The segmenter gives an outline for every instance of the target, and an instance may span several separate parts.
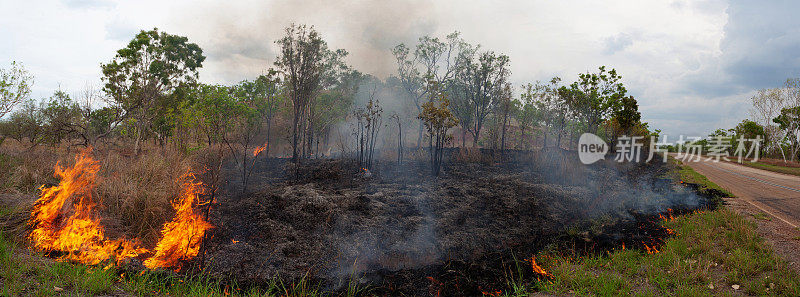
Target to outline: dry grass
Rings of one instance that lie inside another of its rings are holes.
[[[98,209],[107,232],[112,236],[124,236],[130,238],[139,238],[145,246],[153,245],[158,240],[161,225],[172,216],[172,208],[170,202],[179,192],[181,186],[175,181],[193,164],[189,155],[179,153],[176,149],[163,149],[159,147],[149,147],[137,156],[124,149],[111,149],[100,147],[93,149],[92,157],[99,162],[101,168],[93,194],[99,205]],[[7,217],[3,225],[7,228],[21,229],[26,217],[39,194],[39,187],[53,185],[59,182],[53,175],[55,162],[59,162],[64,166],[71,166],[74,162],[74,155],[81,148],[54,147],[42,147],[28,148],[6,141],[0,149],[0,170],[11,173],[0,178],[0,192],[5,197],[12,197],[16,199],[3,199],[2,204],[14,210],[15,214]],[[16,235],[24,232],[12,232]]]
[[[483,153],[479,148],[470,148],[460,147],[458,151],[453,154],[452,159],[453,162],[471,163],[475,163],[488,164],[495,163],[491,155]]]

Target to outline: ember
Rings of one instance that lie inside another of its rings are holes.
[[[255,157],[257,156],[267,148],[267,143],[264,143],[264,144],[260,146],[255,148],[253,151],[253,156]]]

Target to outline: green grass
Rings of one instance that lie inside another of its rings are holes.
[[[756,219],[760,220],[771,221],[772,219],[767,214],[763,213],[755,213],[751,215]]]
[[[780,173],[798,176],[800,176],[800,168],[796,167],[786,167],[768,164],[757,162],[744,162],[739,165],[742,165],[754,168]]]
[[[554,275],[554,279],[535,283],[538,288],[548,293],[605,296],[668,296],[707,296],[728,295],[738,291],[751,295],[800,296],[800,276],[782,260],[778,258],[755,231],[755,224],[728,209],[718,210],[681,216],[672,221],[665,222],[663,226],[675,230],[679,235],[668,239],[656,254],[649,254],[637,249],[615,250],[601,256],[590,256],[578,259],[553,255],[543,255],[539,264]],[[740,290],[734,290],[731,285],[740,285]]]

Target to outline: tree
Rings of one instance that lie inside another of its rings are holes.
[[[782,89],[776,88],[772,89],[763,89],[757,90],[756,94],[751,97],[753,106],[750,112],[752,118],[755,122],[764,127],[765,137],[764,150],[768,153],[778,153],[775,151],[780,151],[785,161],[786,159],[781,143],[783,136],[783,132],[773,120],[780,114],[782,108],[786,105],[787,97],[783,95]]]
[[[313,117],[309,110],[312,100],[326,84],[330,84],[335,79],[337,72],[343,71],[345,67],[341,59],[348,54],[343,50],[332,51],[328,49],[327,44],[313,27],[293,24],[286,28],[284,37],[275,42],[280,46],[281,50],[275,64],[282,72],[285,77],[293,112],[292,133],[293,160],[298,161],[301,137],[305,138],[306,132],[312,123],[304,128],[300,125]],[[314,139],[308,139],[309,146]]]
[[[43,122],[41,114],[38,109],[34,100],[29,99],[24,101],[23,102],[21,108],[12,113],[10,117],[7,121],[3,121],[3,132],[4,137],[10,137],[22,143],[26,138],[31,146],[31,147],[36,146],[41,140],[41,136],[43,132]]]
[[[579,80],[570,85],[567,93],[565,89],[564,95],[568,95],[568,103],[574,112],[580,119],[586,123],[589,132],[597,134],[599,126],[616,110],[620,107],[621,100],[628,91],[621,82],[622,77],[618,75],[615,69],[606,72],[606,66],[600,66],[598,73],[585,73],[579,74]]]
[[[501,129],[500,146],[501,152],[505,152],[505,147],[506,133],[508,124],[509,116],[515,113],[516,106],[514,104],[514,100],[512,100],[512,94],[510,85],[507,84],[504,88],[502,88],[501,94],[498,94],[498,100],[495,112],[496,112],[498,118],[501,119]]]
[[[383,110],[380,106],[379,100],[374,97],[377,93],[377,86],[371,91],[367,104],[361,107],[357,107],[354,111],[354,115],[357,121],[354,130],[354,134],[359,147],[359,167],[371,169],[376,141],[382,125],[382,118]]]
[[[15,61],[12,61],[10,69],[0,69],[0,118],[3,118],[7,113],[11,112],[16,105],[28,98],[31,92],[31,88],[33,84],[33,78],[23,66]]]
[[[612,127],[611,143],[616,145],[618,136],[623,135],[632,135],[633,131],[632,130],[636,125],[640,123],[641,115],[638,109],[638,104],[632,95],[622,98],[618,108],[615,109],[612,113],[611,125]],[[611,148],[615,151],[615,146]],[[639,135],[643,137],[648,135]]]
[[[526,141],[527,137],[526,132],[534,127],[536,121],[543,116],[531,100],[527,99],[531,97],[521,96],[515,103],[518,107],[518,112],[514,114],[520,130],[519,140],[517,148],[530,149],[530,142]]]
[[[528,84],[523,86],[523,93],[520,95],[525,109],[532,110],[528,112],[536,111],[535,116],[531,115],[533,121],[542,125],[543,142],[542,147],[545,148],[548,144],[548,136],[552,134],[557,137],[556,147],[560,147],[561,138],[568,123],[569,111],[569,107],[566,102],[567,97],[563,92],[567,89],[562,90],[559,86],[561,79],[557,77],[553,77],[548,84],[537,82],[534,84]]]
[[[62,140],[77,136],[77,128],[82,119],[81,110],[77,103],[72,100],[69,95],[59,89],[48,99],[41,103],[40,111],[45,139],[45,141],[54,146],[60,144]]]
[[[198,69],[202,67],[202,63],[205,59],[199,46],[193,43],[189,43],[186,37],[171,35],[154,29],[149,31],[140,31],[126,47],[119,50],[113,60],[107,64],[101,65],[103,76],[104,86],[103,90],[111,97],[112,101],[124,111],[124,116],[131,118],[135,124],[135,150],[139,152],[139,144],[146,129],[151,129],[152,122],[158,115],[155,111],[164,111],[164,109],[156,109],[158,105],[173,107],[179,106],[173,101],[182,98],[182,96],[173,96],[180,87],[194,84],[198,76]]]
[[[245,81],[241,82],[239,87],[240,97],[246,98],[251,104],[258,115],[266,124],[266,134],[264,155],[269,157],[271,138],[270,140],[272,123],[274,117],[283,99],[283,91],[281,79],[277,76],[278,72],[271,68],[266,75],[261,75],[252,81]]]
[[[780,129],[784,131],[784,136],[783,140],[788,144],[788,159],[792,161],[798,160],[800,156],[800,104],[799,106],[783,108],[779,116],[774,119],[773,121],[778,124]]]
[[[437,86],[441,86],[454,77],[457,70],[461,65],[463,52],[474,49],[461,39],[459,31],[447,35],[444,42],[437,37],[424,36],[419,38],[418,42],[414,49],[413,54],[410,48],[403,44],[398,45],[392,50],[398,65],[398,74],[401,85],[408,98],[414,103],[418,113],[422,112],[423,99],[430,98],[430,82],[436,82]],[[417,148],[421,146],[423,128],[424,122],[420,120],[418,135]]]
[[[449,106],[449,101],[444,92],[435,91],[431,93],[431,99],[422,105],[423,111],[418,116],[425,124],[428,133],[434,140],[430,149],[432,172],[434,176],[439,176],[443,155],[443,149],[445,145],[450,139],[448,132],[449,129],[458,124],[458,120],[451,112]]]
[[[481,130],[488,114],[492,111],[494,103],[504,96],[504,89],[507,83],[507,80],[510,75],[508,56],[495,54],[496,53],[488,51],[478,54],[476,52],[462,56],[463,61],[457,75],[464,97],[469,101],[468,105],[472,108],[472,120],[473,124],[470,130],[473,137],[473,147],[477,147],[477,143],[479,139]]]

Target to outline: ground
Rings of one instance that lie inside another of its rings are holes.
[[[9,239],[0,239],[0,277],[1,295],[142,295],[205,296],[218,294],[310,296],[333,295],[526,296],[530,294],[583,295],[756,295],[769,294],[791,296],[800,294],[797,275],[757,233],[764,220],[757,214],[746,218],[724,208],[713,210],[723,190],[690,169],[673,164],[623,165],[605,161],[583,168],[568,154],[513,154],[505,156],[507,164],[488,157],[468,162],[452,155],[441,176],[433,179],[424,161],[386,162],[366,172],[356,164],[337,160],[315,160],[296,167],[283,159],[261,159],[247,192],[241,192],[240,181],[232,175],[212,206],[213,237],[208,243],[207,265],[201,274],[139,271],[136,265],[109,269],[53,262]],[[3,207],[4,221],[24,221],[25,216]]]
[[[209,246],[208,272],[220,275],[234,275],[239,282],[260,283],[278,276],[291,280],[306,278],[321,282],[325,290],[338,290],[353,277],[390,294],[425,294],[432,284],[443,287],[439,292],[446,295],[479,294],[483,289],[506,284],[503,265],[512,262],[514,256],[522,260],[544,250],[575,249],[577,253],[606,250],[625,243],[632,248],[642,248],[642,242],[653,245],[664,230],[654,227],[642,228],[636,225],[671,209],[689,210],[706,207],[709,201],[664,176],[669,169],[666,165],[623,165],[613,162],[602,162],[589,167],[580,166],[569,152],[557,157],[522,154],[506,156],[515,159],[500,163],[472,162],[450,162],[438,178],[431,178],[426,161],[409,161],[401,165],[389,161],[367,172],[350,162],[335,160],[312,160],[297,167],[283,160],[265,159],[257,165],[256,179],[248,185],[250,192],[241,195],[237,179],[232,181],[212,211],[212,222],[218,222]]]

